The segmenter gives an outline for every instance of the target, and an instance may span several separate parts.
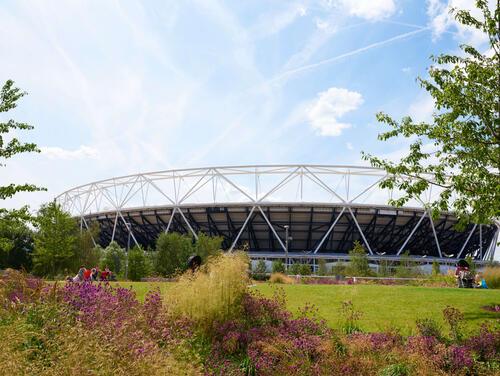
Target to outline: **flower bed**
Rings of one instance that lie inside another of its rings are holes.
[[[231,266],[234,260],[223,260],[211,268],[181,278],[175,294],[192,293],[194,298],[175,299],[171,296],[162,296],[159,291],[151,291],[141,304],[131,290],[105,284],[69,283],[65,285],[47,284],[17,272],[8,273],[0,279],[0,346],[0,369],[8,369],[13,374],[120,374],[139,375],[143,374],[286,375],[322,375],[341,374],[364,375],[408,375],[416,373],[424,375],[495,375],[499,372],[500,327],[482,327],[481,331],[467,338],[461,330],[462,313],[449,306],[443,313],[450,330],[445,333],[429,319],[417,323],[418,333],[406,338],[395,332],[361,333],[356,323],[362,312],[355,311],[351,302],[344,302],[338,315],[345,321],[341,331],[332,330],[318,316],[314,307],[306,305],[296,318],[286,309],[284,293],[278,289],[271,299],[248,291],[243,283],[233,289],[234,282],[226,284],[216,268],[232,268],[226,277],[237,282],[239,271],[245,279],[245,268]],[[213,307],[203,312],[190,310],[202,296],[197,296],[198,285],[209,286],[203,296],[203,305]],[[222,289],[212,296],[220,302],[208,300],[206,295],[216,289]]]

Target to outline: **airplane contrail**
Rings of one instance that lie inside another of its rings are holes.
[[[388,44],[392,42],[410,37],[428,30],[431,28],[429,27],[425,27],[420,29],[409,32],[392,37],[388,39],[365,46],[343,54],[314,63],[310,64],[286,71],[282,73],[268,81],[268,84],[271,84],[289,76],[308,70],[316,68],[320,66],[328,64],[346,57],[352,56],[365,51]]]

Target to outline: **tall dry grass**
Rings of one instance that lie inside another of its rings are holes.
[[[500,267],[496,266],[489,266],[484,269],[483,273],[483,277],[486,281],[488,288],[499,289],[500,289]]]
[[[223,254],[210,258],[206,264],[195,273],[186,272],[173,287],[168,290],[165,296],[165,306],[175,315],[188,317],[196,324],[198,328],[207,333],[212,329],[214,322],[220,322],[235,318],[241,310],[241,300],[246,292],[249,281],[248,273],[249,259],[245,254],[239,252],[232,254]]]
[[[35,330],[24,322],[18,319],[9,325],[0,325],[0,334],[4,346],[0,352],[0,374],[22,375],[57,376],[84,375],[115,376],[170,375],[198,375],[202,374],[201,370],[186,362],[179,361],[168,351],[161,349],[148,353],[141,357],[132,358],[128,353],[120,351],[118,347],[78,325],[69,325],[65,323],[58,329],[47,334],[42,331]]]
[[[272,273],[269,280],[270,283],[285,284],[292,284],[296,283],[296,280],[293,278],[289,276],[279,272],[274,272],[276,273]]]

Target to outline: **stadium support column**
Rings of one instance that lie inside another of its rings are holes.
[[[429,219],[433,233],[436,244],[436,245],[438,252],[440,258],[442,258],[442,254],[439,242],[435,228],[433,219],[430,212],[429,211],[428,217],[429,215]]]
[[[424,212],[422,216],[409,235],[397,253],[397,256],[399,256],[406,246],[409,241],[416,231],[425,217],[427,216],[427,212]]]
[[[286,249],[281,239],[276,232],[270,221],[267,217],[264,212],[260,206],[258,206],[258,208],[261,213],[261,214],[267,223],[271,230],[274,235],[280,244],[283,250],[285,251]]]
[[[465,241],[458,255],[457,254],[457,258],[458,260],[461,256],[470,239],[474,232],[477,226],[477,224],[474,224],[474,225],[468,236]]]
[[[231,253],[236,245],[241,235],[249,221],[256,207],[257,206],[253,206],[250,212],[244,222],[238,233],[231,246],[228,252]]]
[[[497,247],[498,238],[500,233],[500,228],[497,224],[497,229],[494,234],[491,241],[490,245],[489,245],[487,254],[488,256],[488,261],[493,261],[494,259]],[[485,257],[486,259],[486,254]]]
[[[85,226],[87,230],[90,233],[91,237],[94,247],[98,246],[97,245],[97,244],[92,233],[89,228],[84,216],[82,216],[83,223]]]
[[[117,211],[115,216],[115,220],[114,222],[112,235],[111,240],[111,242],[113,242],[115,237],[116,232],[116,228],[118,220],[118,211]]]
[[[318,245],[315,249],[313,253],[316,254],[319,250],[323,244],[326,239],[327,239],[334,227],[337,223],[340,218],[343,214],[346,209],[344,206],[341,211],[334,221],[325,234]]]
[[[121,212],[119,210],[118,213],[126,227],[129,233],[133,239],[135,244],[139,247],[140,246],[135,237],[130,226],[130,224],[126,222]]]
[[[371,248],[360,226],[355,216],[350,207],[348,207],[348,209],[350,213],[361,236],[364,241],[364,242],[367,247],[370,254],[373,255],[372,249]]]

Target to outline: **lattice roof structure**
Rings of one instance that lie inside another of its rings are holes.
[[[113,240],[125,246],[129,238],[137,245],[153,248],[159,233],[173,231],[190,234],[196,238],[200,232],[224,237],[223,248],[229,251],[246,246],[251,257],[281,258],[286,253],[293,258],[336,258],[345,256],[356,240],[361,241],[372,259],[396,259],[406,250],[415,258],[452,262],[469,254],[479,262],[493,259],[499,232],[498,224],[485,225],[471,224],[463,232],[455,231],[456,218],[452,213],[444,212],[434,221],[425,206],[440,192],[431,189],[402,208],[387,206],[388,198],[396,198],[402,193],[379,188],[379,183],[388,177],[385,171],[371,167],[320,165],[266,165],[262,166],[230,166],[171,170],[137,174],[98,181],[70,189],[56,198],[63,208],[79,218],[82,230],[96,220],[100,226],[100,238],[94,240],[104,246]]]

